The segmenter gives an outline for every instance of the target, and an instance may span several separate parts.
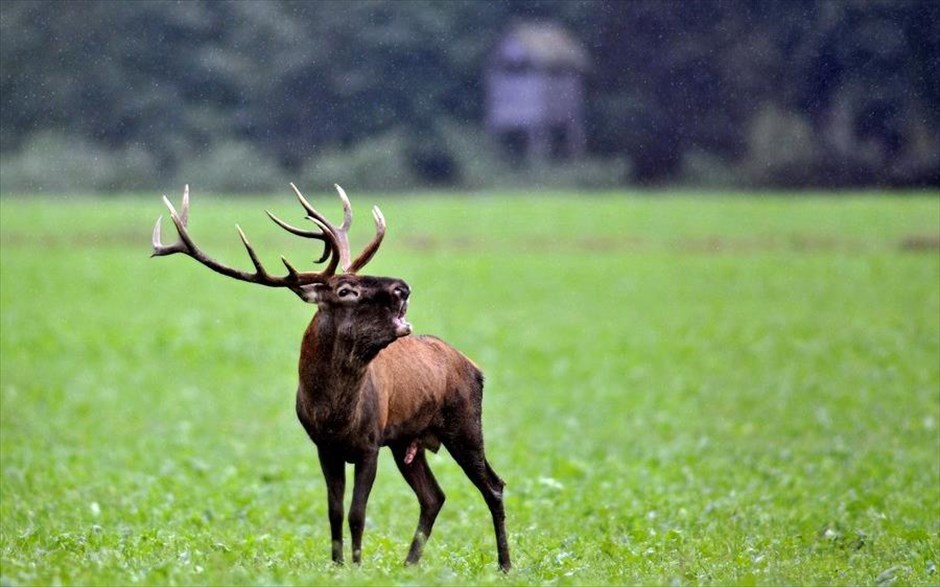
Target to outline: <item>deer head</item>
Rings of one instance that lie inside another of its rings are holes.
[[[404,320],[410,288],[402,279],[356,275],[375,255],[384,237],[386,226],[384,217],[378,207],[372,208],[377,230],[375,236],[355,259],[351,260],[348,233],[352,220],[352,212],[349,200],[342,188],[336,186],[343,205],[344,217],[342,225],[336,226],[314,209],[293,183],[291,185],[309,220],[318,226],[318,230],[301,229],[284,222],[267,210],[268,216],[281,227],[294,235],[324,242],[324,251],[316,263],[328,262],[323,271],[299,272],[282,256],[287,273],[282,276],[272,275],[265,269],[241,228],[236,227],[255,269],[252,273],[227,266],[206,255],[194,242],[188,233],[189,201],[189,185],[185,186],[180,211],[176,210],[167,197],[162,197],[180,238],[172,244],[164,246],[161,241],[162,215],[157,221],[152,234],[153,256],[163,256],[179,253],[187,255],[214,271],[238,280],[270,287],[288,288],[306,302],[317,304],[324,321],[336,329],[337,336],[359,340],[369,348],[387,346],[396,338],[410,334],[411,326]],[[339,267],[344,273],[336,273]]]

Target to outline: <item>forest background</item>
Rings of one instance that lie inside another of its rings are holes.
[[[2,192],[120,192],[175,188],[198,179],[201,188],[227,192],[265,192],[290,180],[319,187],[345,181],[359,190],[393,191],[425,188],[467,190],[503,187],[612,188],[641,185],[686,185],[698,188],[786,188],[931,187],[940,185],[940,3],[902,0],[843,2],[781,1],[667,2],[573,1],[374,1],[364,2],[85,2],[5,1],[0,8],[0,145]],[[562,23],[586,47],[591,63],[587,78],[587,158],[536,168],[510,166],[483,129],[483,72],[495,43],[515,21],[535,19]]]

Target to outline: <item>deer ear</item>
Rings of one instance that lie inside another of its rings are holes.
[[[322,283],[312,283],[314,284],[303,285],[291,288],[302,300],[308,303],[317,304],[320,300],[322,295],[330,289],[329,285]]]

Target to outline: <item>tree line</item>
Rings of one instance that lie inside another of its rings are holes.
[[[42,189],[132,190],[161,188],[187,180],[223,190],[266,191],[288,178],[320,185],[342,180],[361,188],[394,190],[431,186],[472,188],[506,185],[599,186],[671,184],[722,187],[940,186],[940,4],[916,0],[675,2],[603,0],[571,1],[316,1],[71,2],[6,0],[0,4],[0,177],[3,191]],[[510,24],[521,19],[549,19],[564,24],[592,56],[587,79],[588,156],[581,161],[530,168],[513,167],[483,131],[483,69],[493,45]]]

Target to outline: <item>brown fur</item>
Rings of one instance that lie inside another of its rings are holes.
[[[445,498],[426,462],[425,449],[436,452],[442,443],[482,493],[493,517],[500,568],[507,571],[511,565],[505,532],[502,493],[504,484],[485,459],[481,423],[483,374],[475,364],[454,348],[432,336],[404,336],[396,330],[395,316],[401,317],[409,292],[407,284],[397,279],[342,275],[317,288],[318,311],[306,331],[301,348],[297,402],[297,416],[317,448],[327,488],[334,561],[343,561],[342,528],[345,462],[355,463],[355,480],[349,518],[354,563],[360,561],[365,508],[374,478],[379,447],[389,446],[404,477],[417,495],[421,511],[418,525],[406,562],[417,562]],[[343,299],[338,292],[352,286],[359,293],[355,300]]]

